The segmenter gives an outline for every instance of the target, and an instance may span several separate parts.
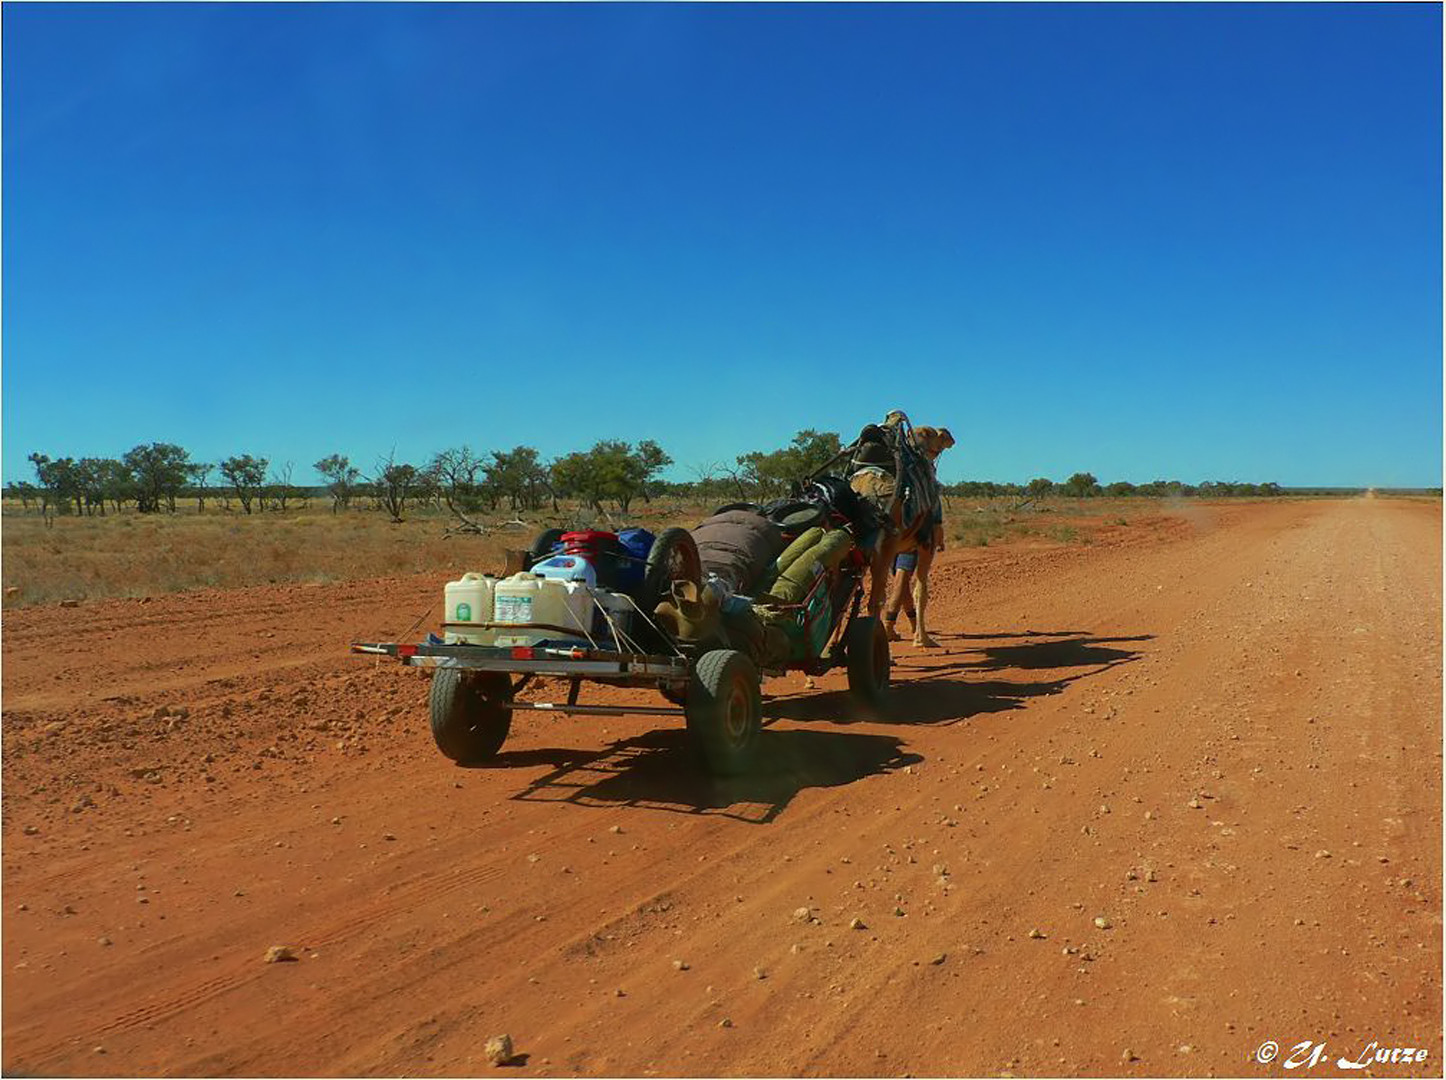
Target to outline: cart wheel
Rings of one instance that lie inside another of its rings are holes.
[[[565,530],[558,528],[553,528],[544,531],[535,538],[527,553],[524,568],[529,569],[535,564],[550,555],[561,540]]]
[[[501,706],[499,702],[511,702],[513,685],[506,675],[499,673],[480,673],[465,677],[457,669],[439,668],[433,676],[430,692],[430,726],[436,745],[445,756],[459,763],[479,762],[492,757],[499,751],[509,733],[512,711]]]
[[[686,706],[687,728],[702,756],[706,769],[717,775],[735,775],[746,771],[751,765],[761,732],[761,695],[758,671],[745,654],[733,650],[717,650],[704,654],[697,662],[689,688]]]
[[[853,619],[846,632],[845,643],[848,682],[851,692],[865,704],[875,705],[881,702],[889,685],[891,664],[888,638],[883,623],[874,617],[862,616]]]
[[[651,619],[658,603],[670,595],[671,586],[674,581],[685,580],[701,586],[701,561],[695,541],[688,530],[675,527],[664,530],[656,539],[646,560],[643,582],[638,595],[638,604],[645,616]]]

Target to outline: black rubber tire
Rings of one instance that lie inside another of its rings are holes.
[[[867,616],[861,616],[853,619],[845,634],[848,686],[855,697],[865,704],[876,705],[882,701],[889,686],[891,662],[888,639],[882,620]]]
[[[646,561],[643,581],[637,598],[638,604],[644,614],[651,618],[658,603],[670,595],[672,582],[685,579],[701,586],[701,562],[696,543],[690,532],[682,528],[674,527],[665,530],[656,538]]]
[[[553,528],[544,531],[537,536],[528,550],[524,568],[530,569],[532,565],[547,557],[561,540],[565,530],[558,528]]]
[[[744,510],[743,511],[761,512],[761,508],[759,504],[748,502],[736,502],[723,505],[714,509],[712,516],[727,512]]]
[[[747,772],[753,763],[762,729],[760,680],[756,667],[744,653],[729,649],[706,652],[695,664],[685,708],[687,728],[707,770],[715,775],[730,776]]]
[[[465,676],[456,669],[438,668],[433,676],[429,696],[431,733],[438,748],[446,757],[459,763],[474,763],[486,760],[496,755],[509,735],[512,711],[501,707],[498,702],[510,702],[513,694],[511,680],[503,673],[476,673]]]

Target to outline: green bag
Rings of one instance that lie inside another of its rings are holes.
[[[775,563],[775,570],[777,574],[781,575],[805,552],[824,538],[825,530],[820,527],[813,527],[800,534],[780,555]]]

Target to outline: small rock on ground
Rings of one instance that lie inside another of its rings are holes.
[[[514,1060],[516,1056],[512,1039],[509,1034],[504,1033],[490,1038],[486,1042],[484,1052],[488,1060],[495,1066],[505,1065]]]

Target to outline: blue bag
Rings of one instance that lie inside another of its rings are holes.
[[[646,561],[655,540],[655,535],[643,528],[630,528],[618,532],[618,541],[627,557],[619,560],[619,568],[617,576],[617,586],[624,591],[630,591],[642,585]]]

